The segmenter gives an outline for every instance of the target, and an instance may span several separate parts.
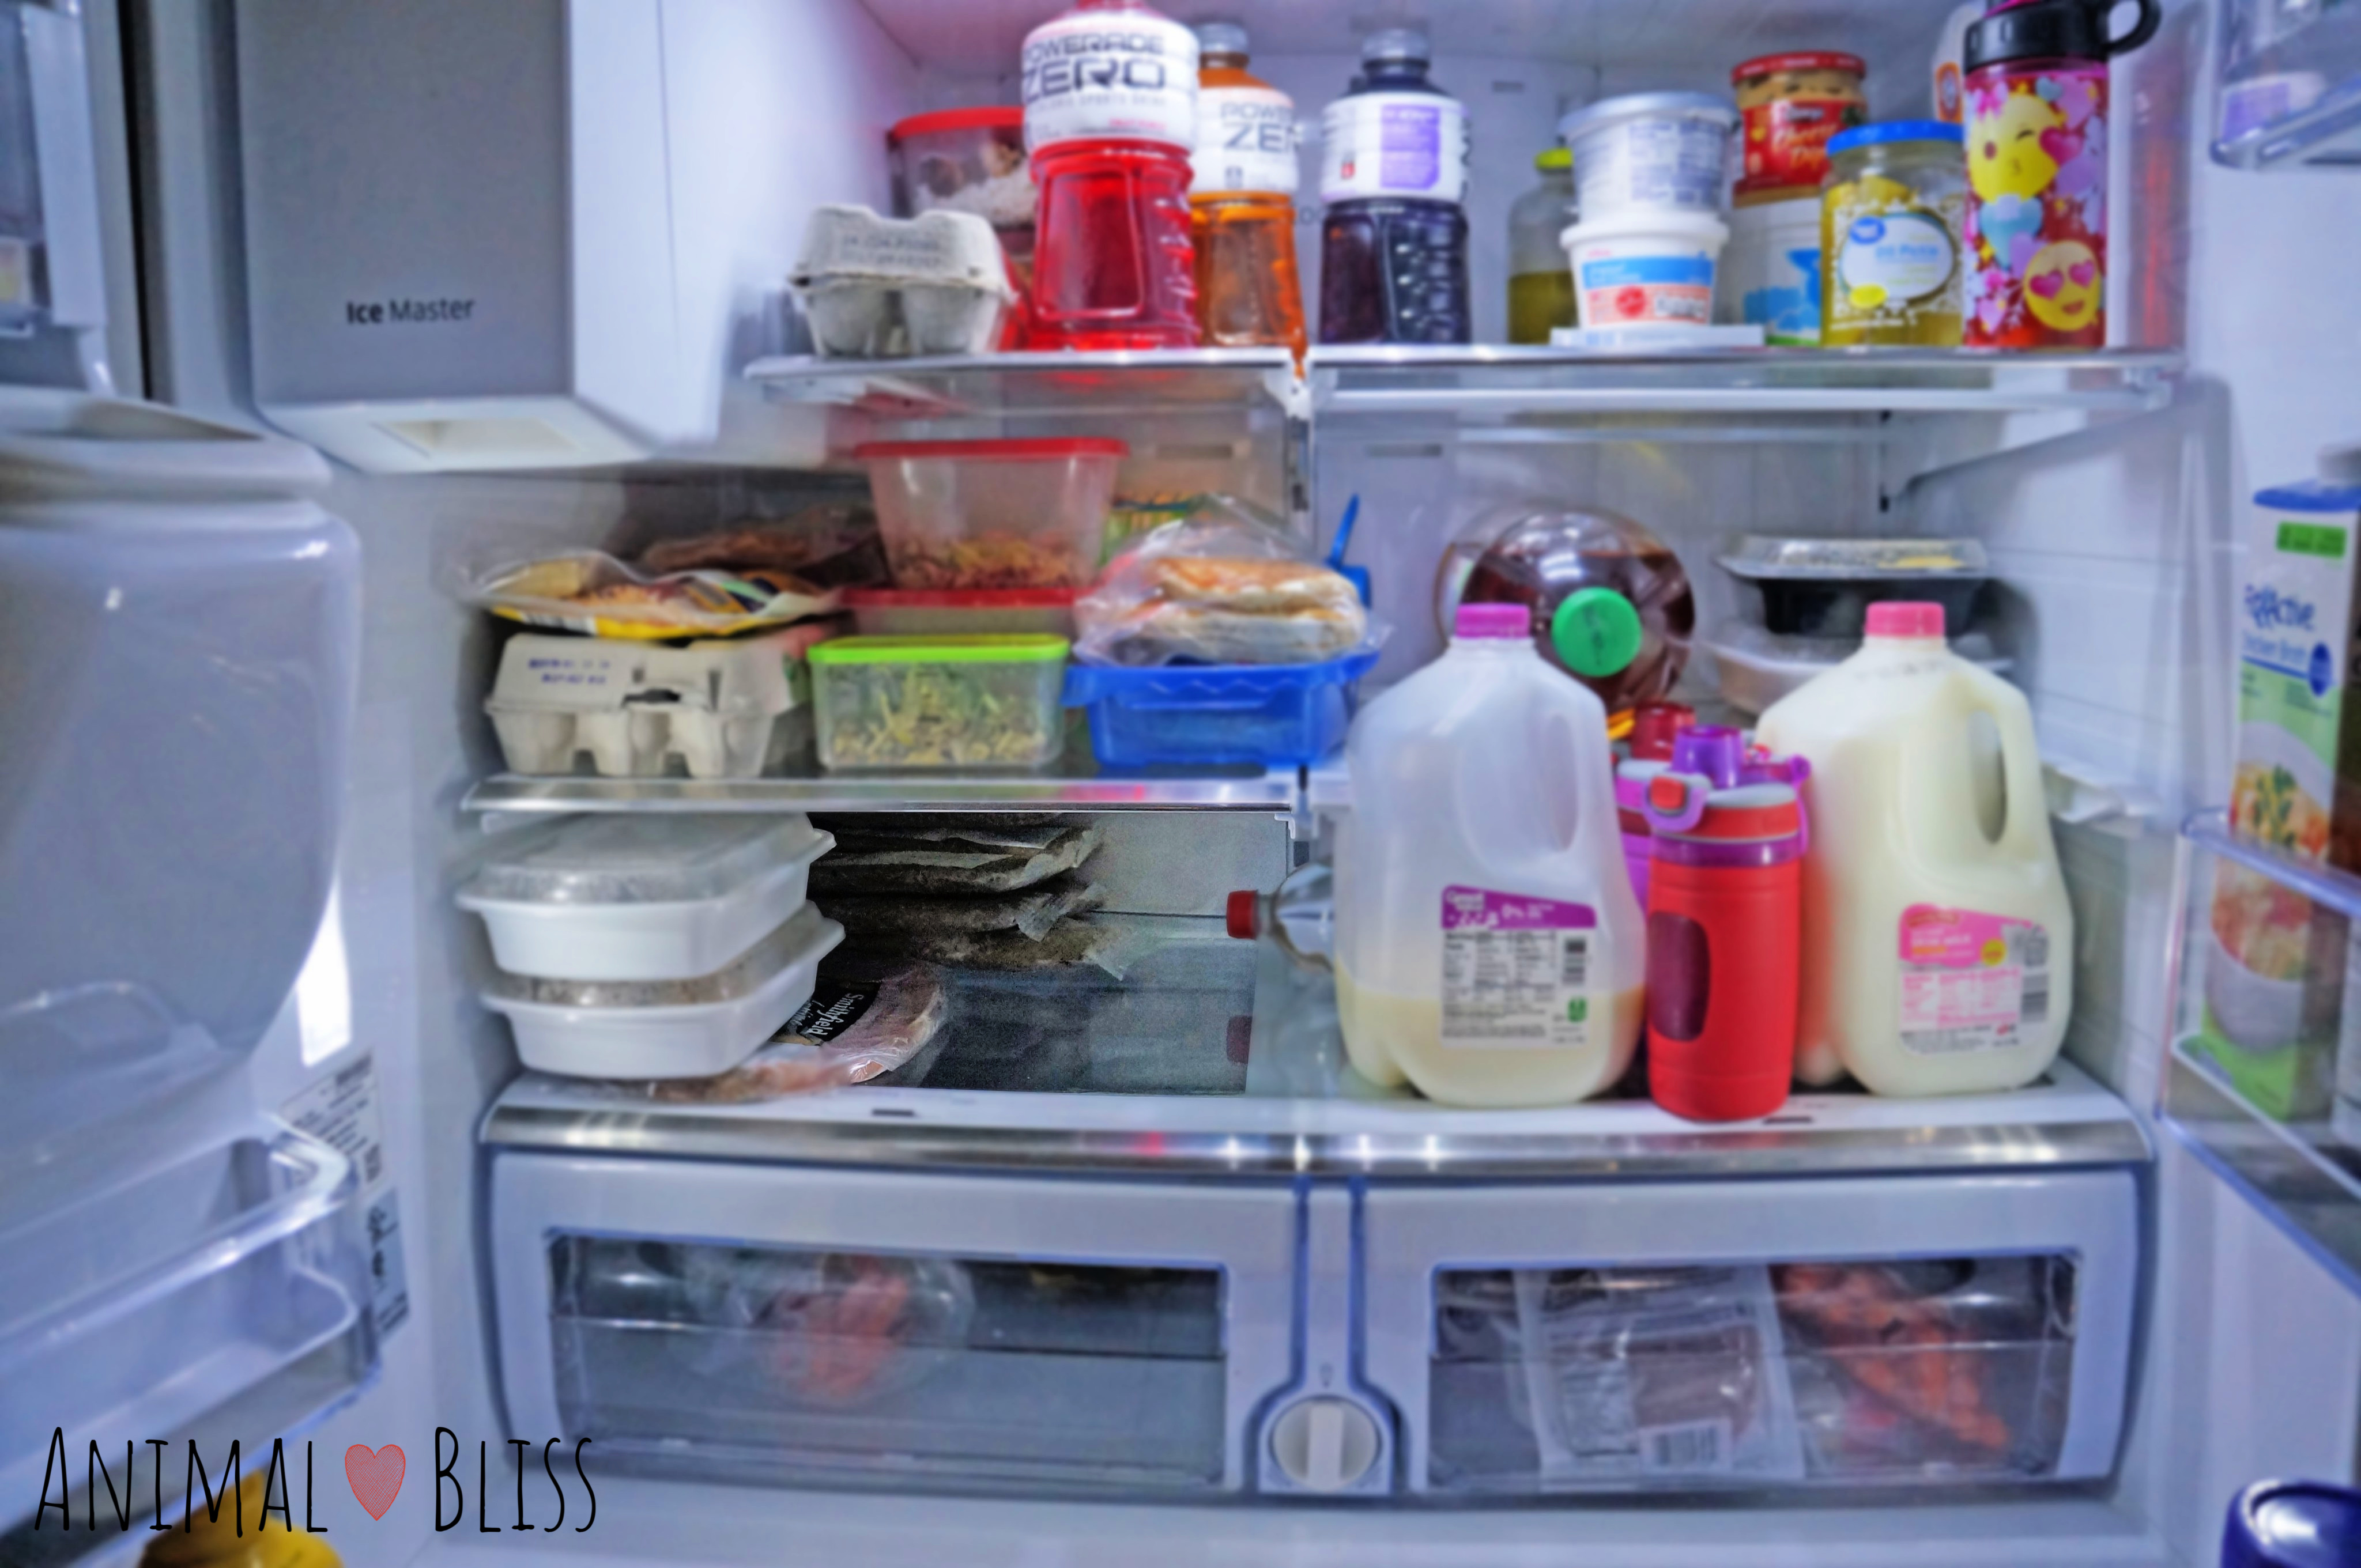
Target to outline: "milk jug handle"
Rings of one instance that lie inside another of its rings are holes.
[[[1990,718],[2001,744],[2005,791],[2004,823],[1999,843],[2026,856],[2037,855],[2043,851],[2043,829],[2046,825],[2047,798],[2038,748],[2029,734],[2013,733],[2004,711],[1978,685],[1971,682],[1969,694],[1971,708]]]

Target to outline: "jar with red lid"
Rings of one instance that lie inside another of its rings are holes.
[[[1736,189],[1741,195],[1776,191],[1817,190],[1828,169],[1827,142],[1837,133],[1866,122],[1865,64],[1858,56],[1834,51],[1800,51],[1770,55],[1745,61],[1732,71],[1732,82],[1742,121],[1742,167]]]

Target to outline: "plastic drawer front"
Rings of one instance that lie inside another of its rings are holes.
[[[1438,1206],[1435,1192],[1372,1193],[1367,1205],[1370,1375],[1404,1409],[1411,1488],[1454,1496],[2003,1484],[2100,1478],[2112,1470],[2123,1413],[2136,1278],[2137,1189],[2128,1172],[2013,1178],[1505,1190]]]
[[[1236,1434],[1252,1402],[1286,1376],[1293,1207],[1284,1190],[1224,1192],[828,1172],[805,1169],[501,1156],[494,1178],[503,1371],[519,1426],[594,1439],[612,1463],[664,1475],[777,1484],[853,1481],[970,1489],[1188,1495],[1237,1488],[1245,1466]]]

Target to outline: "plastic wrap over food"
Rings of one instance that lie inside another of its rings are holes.
[[[1003,828],[960,826],[963,819],[911,817],[911,828],[862,827],[863,817],[824,817],[838,839],[835,850],[814,865],[810,885],[815,896],[895,894],[976,896],[1017,893],[1080,867],[1103,840],[1103,828],[1093,821],[1077,827],[1060,822]]]
[[[713,1354],[737,1358],[750,1343],[763,1345],[763,1368],[784,1395],[799,1402],[841,1407],[862,1404],[911,1387],[962,1353],[974,1309],[972,1289],[964,1267],[951,1259],[699,1246],[677,1248],[683,1292],[699,1323],[743,1331],[752,1337],[714,1336]]]
[[[641,550],[633,565],[648,576],[711,570],[736,573],[763,570],[786,572],[818,588],[864,587],[887,583],[889,576],[882,538],[873,511],[865,506],[838,501],[810,505],[785,518],[745,518],[720,529],[656,540]]]
[[[644,575],[600,551],[574,551],[488,566],[468,576],[463,595],[493,614],[536,627],[605,637],[646,640],[719,637],[827,614],[836,608],[837,595],[785,571],[764,567],[738,571],[700,570],[656,576]]]
[[[1154,666],[1181,660],[1220,664],[1308,663],[1327,661],[1375,639],[1370,620],[1350,581],[1308,557],[1302,546],[1245,503],[1227,497],[1206,497],[1187,518],[1151,530],[1107,566],[1092,590],[1076,602],[1076,658],[1089,663]]]
[[[906,1065],[931,1042],[942,1026],[948,1011],[946,984],[940,970],[928,964],[832,959],[819,979],[812,997],[772,1041],[733,1069],[708,1078],[658,1080],[633,1087],[650,1098],[668,1103],[746,1103],[863,1083]]]

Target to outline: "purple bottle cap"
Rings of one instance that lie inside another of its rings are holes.
[[[1694,726],[1677,734],[1674,741],[1671,772],[1700,775],[1711,780],[1717,790],[1735,787],[1742,782],[1747,761],[1745,737],[1740,729],[1726,726]]]
[[[1454,636],[1461,639],[1526,640],[1532,637],[1532,612],[1526,605],[1515,603],[1462,603],[1455,611]]]

